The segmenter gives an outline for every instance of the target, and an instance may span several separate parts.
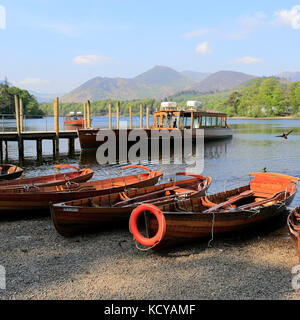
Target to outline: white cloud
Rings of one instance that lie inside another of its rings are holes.
[[[73,59],[73,61],[75,64],[84,65],[94,65],[103,64],[111,61],[111,58],[103,56],[93,55],[87,55],[83,56],[78,56]]]
[[[238,58],[236,59],[231,62],[231,64],[255,64],[262,63],[263,61],[262,59],[249,56],[244,56],[246,57]]]
[[[290,10],[282,10],[275,12],[275,15],[279,17],[278,18],[277,22],[280,24],[286,25],[290,25],[293,29],[300,29],[300,5],[296,5]]]
[[[181,37],[185,38],[189,38],[198,37],[214,31],[216,30],[214,29],[198,29],[200,30],[196,30],[189,32],[186,33]]]
[[[203,54],[203,55],[212,53],[212,51],[209,47],[209,46],[208,42],[204,42],[199,44],[198,45],[195,50],[197,54]]]

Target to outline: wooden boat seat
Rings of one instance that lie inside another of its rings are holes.
[[[177,188],[175,191],[175,192],[177,195],[182,194],[190,194],[196,191],[182,188]]]
[[[287,193],[287,194],[283,191],[276,194],[269,198],[264,199],[258,202],[255,202],[237,207],[236,209],[243,210],[247,210],[260,206],[267,206],[276,202],[284,200],[285,196],[289,197],[291,193]]]
[[[258,192],[254,192],[254,197],[266,199],[264,198],[268,198],[274,195],[275,194],[277,193]]]
[[[207,210],[206,210],[202,213],[210,213],[222,208],[226,207],[233,204],[242,199],[248,198],[252,196],[253,196],[254,192],[250,190],[248,190],[244,192],[234,197],[233,197],[229,200],[222,203],[216,205]]]

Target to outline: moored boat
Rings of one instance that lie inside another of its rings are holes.
[[[132,210],[142,203],[152,203],[158,205],[171,201],[176,198],[181,199],[188,199],[205,195],[211,183],[211,178],[188,173],[177,173],[177,176],[185,176],[190,178],[184,180],[173,182],[137,189],[132,189],[119,193],[109,194],[97,197],[78,200],[54,205],[51,207],[52,219],[57,231],[63,236],[68,237],[83,231],[85,232],[105,227],[108,224],[113,224],[127,221],[128,223]]]
[[[81,112],[70,112],[70,114],[66,116],[64,124],[65,126],[66,127],[71,130],[75,130],[84,128],[84,120],[83,116]]]
[[[7,164],[1,164],[0,167],[0,181],[7,180],[11,180],[19,178],[23,173],[23,169],[15,165]]]
[[[137,174],[101,180],[82,183],[68,182],[64,185],[56,186],[39,187],[34,185],[26,186],[22,188],[10,189],[1,189],[0,196],[0,213],[20,212],[38,210],[46,210],[47,213],[49,209],[49,203],[57,203],[90,197],[93,197],[111,193],[120,192],[127,188],[137,188],[155,185],[163,174],[159,171],[154,171],[142,166],[128,166],[123,168],[123,170],[134,167],[147,170],[146,173]]]
[[[233,134],[227,123],[227,114],[215,111],[202,110],[201,108],[202,104],[197,101],[188,101],[187,104],[188,110],[182,110],[177,108],[177,104],[173,102],[164,102],[161,106],[161,110],[155,112],[152,129],[133,129],[136,135],[140,134],[147,143],[150,149],[151,140],[160,139],[165,135],[168,139],[170,132],[176,133],[176,139],[180,139],[182,141],[185,134],[187,134],[186,130],[190,130],[192,141],[195,142],[197,138],[197,132],[203,132],[205,141],[211,141],[232,138]],[[105,135],[110,133],[112,130],[104,129],[82,129],[77,131],[82,151],[83,150],[95,150],[106,141],[97,138],[97,135],[101,132]],[[119,146],[120,138],[128,137],[132,133],[132,129],[115,129],[114,132],[116,139],[116,145]],[[135,142],[130,142],[132,139],[127,139],[127,146],[129,147]],[[157,137],[159,132],[160,138]]]
[[[53,175],[33,177],[7,181],[0,181],[0,190],[5,189],[12,189],[36,186],[36,187],[49,186],[57,186],[65,184],[68,182],[80,183],[88,181],[92,178],[94,173],[93,170],[87,168],[85,169],[80,169],[76,167],[69,165],[63,164],[61,165],[57,165],[53,168],[57,169],[68,168],[76,171],[71,172],[63,173],[58,173]]]
[[[300,205],[293,210],[291,212],[288,217],[287,222],[288,227],[291,238],[298,249],[299,261],[300,259]]]
[[[188,201],[181,201],[175,200],[165,205],[157,206],[156,207],[144,205],[137,208],[133,211],[130,221],[130,226],[135,238],[138,242],[151,248],[157,251],[162,251],[174,246],[188,242],[195,241],[211,237],[217,235],[245,229],[257,225],[281,214],[286,210],[286,206],[291,203],[297,190],[298,178],[274,173],[255,173],[250,175],[255,177],[248,185],[224,192],[205,197],[195,198]],[[142,237],[136,227],[137,216],[145,211],[154,213],[145,215],[146,230],[149,238]]]

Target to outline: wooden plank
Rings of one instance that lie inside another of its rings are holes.
[[[225,207],[229,205],[233,204],[238,201],[242,199],[247,198],[253,196],[254,192],[250,190],[248,190],[246,191],[235,197],[234,197],[227,201],[219,204],[209,209],[204,211],[203,213],[208,214],[206,213],[211,213],[217,210]]]

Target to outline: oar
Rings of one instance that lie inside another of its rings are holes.
[[[116,204],[112,206],[115,207],[121,207],[132,204],[133,202],[140,201],[140,202],[147,198],[155,196],[160,196],[158,195],[163,194],[167,191],[171,191],[174,190],[179,187],[174,187],[174,189],[170,188],[157,191],[143,195],[132,198],[131,199],[119,202]]]
[[[250,197],[254,195],[254,191],[248,190],[239,195],[225,202],[224,202],[212,207],[212,208],[206,210],[202,213],[211,213],[217,210],[234,203],[242,199]]]
[[[274,195],[273,197],[267,198],[258,202],[255,202],[238,207],[237,208],[231,209],[225,212],[233,212],[237,211],[250,209],[254,207],[260,206],[267,203],[275,201],[279,201],[282,196],[285,196],[285,190]]]

